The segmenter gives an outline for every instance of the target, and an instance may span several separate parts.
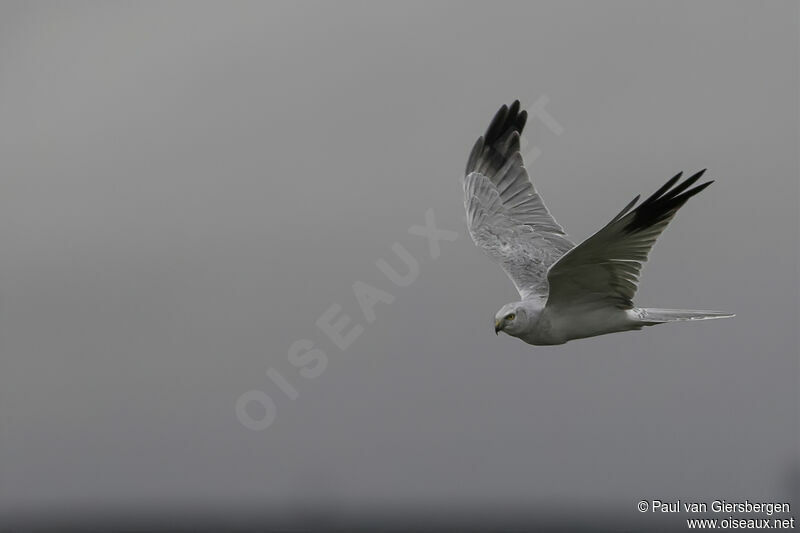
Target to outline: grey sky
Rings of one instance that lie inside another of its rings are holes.
[[[12,513],[51,506],[69,510],[203,504],[296,507],[314,501],[343,513],[363,508],[426,505],[600,508],[641,521],[634,504],[644,498],[789,500],[798,450],[798,8],[796,2],[628,2],[431,3],[2,3],[0,16],[0,513]],[[501,271],[466,236],[458,178],[473,142],[499,106],[518,98],[527,106],[541,97],[564,131],[558,136],[539,120],[528,125],[527,142],[542,153],[528,168],[552,213],[576,242],[596,231],[637,194],[651,192],[677,172],[705,169],[716,184],[688,203],[654,248],[636,301],[649,306],[726,310],[739,315],[732,320],[662,326],[549,347],[533,347],[492,332],[492,317],[517,292]],[[263,432],[248,431],[234,413],[236,398],[254,388],[268,394],[278,408],[275,422]],[[333,303],[366,328],[344,354],[314,324]],[[390,247],[398,241],[419,261],[419,275],[409,287],[397,288],[374,265],[379,258],[400,266]],[[328,366],[317,378],[305,379],[286,357],[290,344],[308,338],[327,354]],[[440,227],[461,233],[432,260],[425,239],[407,233],[432,208]],[[357,280],[390,292],[395,301],[375,306],[375,323],[366,323],[350,287]],[[265,373],[276,368],[299,393],[290,401]]]

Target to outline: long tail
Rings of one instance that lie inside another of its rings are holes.
[[[703,310],[688,310],[670,309],[648,308],[639,308],[634,311],[637,318],[641,321],[642,325],[652,325],[669,322],[682,321],[690,321],[707,320],[734,317],[734,314],[717,311]]]

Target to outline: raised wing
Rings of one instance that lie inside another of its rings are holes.
[[[624,309],[631,309],[642,266],[656,240],[680,208],[690,198],[710,185],[712,180],[689,189],[703,174],[704,169],[677,185],[682,173],[675,176],[650,197],[634,209],[638,196],[603,228],[560,258],[548,271],[549,291],[547,306],[553,307],[611,305]]]
[[[516,287],[522,298],[545,297],[547,293],[546,269],[574,245],[551,215],[530,181],[520,153],[520,136],[527,118],[526,110],[520,111],[520,101],[515,101],[510,107],[502,106],[493,119],[485,134],[476,141],[469,158],[463,182],[468,228],[473,241],[501,265]]]

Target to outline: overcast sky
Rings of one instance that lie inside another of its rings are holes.
[[[437,508],[600,510],[648,525],[634,507],[643,498],[791,500],[798,473],[798,5],[794,2],[549,2],[388,3],[4,2],[0,9],[0,512],[7,516],[52,509],[271,508],[302,514],[323,507],[331,520],[366,509]],[[600,228],[637,194],[648,194],[677,172],[707,168],[714,185],[688,203],[655,246],[636,301],[645,306],[714,309],[738,313],[732,320],[662,326],[541,348],[493,332],[493,314],[518,295],[501,270],[472,245],[465,231],[459,181],[469,150],[498,107],[518,97],[524,106],[543,104],[553,121],[531,119],[525,136],[528,167],[549,208],[576,242]],[[333,322],[346,314],[361,334],[342,350],[316,323],[332,305]],[[440,229],[459,232],[433,258],[427,240],[408,229],[423,225],[429,209]],[[400,288],[375,265],[381,258],[402,274],[396,243],[418,264],[418,273]],[[352,289],[357,281],[384,291],[370,323]],[[301,370],[290,360],[290,346],[303,339],[326,356]],[[249,402],[247,416],[269,422],[263,431],[249,430],[235,406],[244,393],[275,410]]]

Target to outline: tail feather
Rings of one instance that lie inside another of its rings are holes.
[[[643,325],[651,325],[669,322],[682,321],[690,321],[707,320],[734,317],[734,314],[719,311],[703,310],[689,310],[671,309],[649,308],[640,308],[635,311],[636,315]]]

